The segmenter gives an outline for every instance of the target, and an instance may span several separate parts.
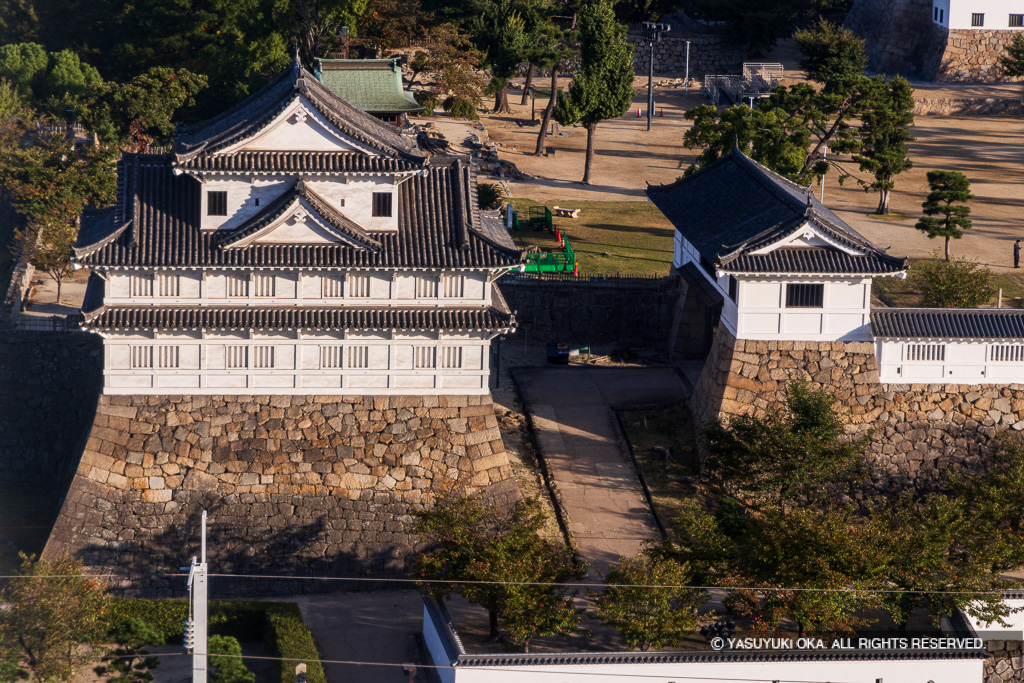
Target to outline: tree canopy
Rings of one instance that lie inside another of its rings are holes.
[[[970,207],[965,204],[975,197],[970,191],[970,182],[962,173],[955,171],[934,170],[928,172],[927,176],[930,192],[922,206],[924,215],[916,224],[916,228],[926,233],[929,238],[943,237],[946,262],[950,260],[950,239],[961,239],[965,230],[971,230]]]

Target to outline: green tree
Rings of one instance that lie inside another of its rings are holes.
[[[615,628],[629,648],[644,650],[678,647],[684,636],[695,631],[698,625],[697,609],[706,601],[707,594],[699,589],[677,587],[694,584],[694,580],[688,566],[676,561],[656,547],[645,549],[633,558],[621,558],[618,565],[612,567],[605,578],[606,588],[591,593],[597,618]],[[665,586],[665,588],[650,588],[650,586]]]
[[[894,176],[913,167],[907,143],[916,139],[908,132],[914,121],[914,106],[913,91],[907,79],[897,76],[887,81],[882,77],[873,78],[869,94],[870,107],[862,116],[861,135],[863,146],[859,154],[853,155],[853,160],[859,163],[861,169],[873,173],[875,181],[865,184],[865,191],[879,191],[879,203],[875,213],[882,215],[888,214],[890,194],[894,186]]]
[[[1000,58],[999,63],[1005,75],[1011,77],[1017,77],[1024,76],[1024,34],[1016,32],[1005,49],[1005,53]]]
[[[495,96],[494,113],[504,113],[511,112],[507,91],[509,80],[514,74],[526,50],[528,37],[526,23],[521,13],[513,4],[511,0],[495,0],[488,3],[475,28],[478,45],[485,56],[485,63],[490,69],[492,77],[485,92]]]
[[[83,122],[107,140],[128,137],[134,123],[138,129],[162,141],[168,141],[174,133],[174,116],[181,108],[195,105],[195,95],[209,83],[206,76],[195,74],[185,69],[175,70],[168,67],[154,67],[124,84],[109,83],[93,90]]]
[[[927,234],[929,238],[945,237],[944,249],[946,262],[950,260],[950,239],[960,239],[963,235],[963,231],[971,229],[970,210],[966,203],[975,197],[970,191],[970,182],[962,173],[955,171],[932,170],[927,173],[930,192],[922,206],[924,215],[914,226]]]
[[[620,116],[629,109],[634,93],[633,85],[634,75],[631,45],[626,41],[625,28],[615,20],[611,0],[591,0],[580,8],[579,35],[581,59],[581,71],[574,76],[567,93],[558,102],[554,110],[555,119],[562,125],[583,124],[587,130],[587,142],[584,173],[582,181],[584,185],[590,184],[597,126],[603,120]]]
[[[159,661],[156,656],[147,656],[146,647],[162,645],[165,639],[162,632],[143,620],[136,618],[125,618],[120,621],[111,632],[110,637],[119,646],[108,653],[108,665],[96,667],[96,672],[101,675],[106,675],[111,683],[147,683],[153,680],[151,670],[157,666]]]
[[[712,422],[703,430],[703,444],[707,453],[706,467],[708,472],[749,504],[760,501],[783,505],[796,499],[822,495],[826,487],[847,481],[864,468],[863,454],[869,435],[853,440],[845,439],[843,423],[833,409],[837,398],[826,390],[815,390],[800,381],[788,385],[786,407],[759,415],[749,414],[732,417],[728,422]]]
[[[107,603],[103,586],[93,579],[82,575],[82,561],[60,560],[51,563],[21,554],[22,564],[18,575],[0,593],[0,603],[6,603],[6,608],[0,611],[0,660],[15,664],[20,674],[27,674],[30,679],[38,683],[70,679],[74,674],[82,657],[104,633],[103,618]]]
[[[805,70],[807,77],[822,84],[830,91],[840,90],[862,78],[868,61],[865,49],[865,41],[844,27],[823,19],[816,26],[796,31],[793,36],[802,54],[799,64]]]
[[[295,27],[301,53],[306,63],[311,64],[316,57],[325,57],[337,47],[342,26],[348,26],[353,33],[358,19],[366,10],[369,0],[290,0],[296,18]]]
[[[483,56],[475,47],[469,35],[453,23],[446,22],[430,28],[424,32],[423,41],[426,56],[423,65],[423,70],[435,74],[436,83],[434,90],[440,99],[454,98],[465,101],[474,108],[482,103],[481,90],[484,81],[476,74]]]
[[[231,636],[213,635],[208,638],[208,648],[210,655],[210,667],[212,671],[211,683],[254,683],[255,675],[245,666],[241,657],[242,653],[241,647],[237,639]]]
[[[910,273],[915,284],[923,292],[923,305],[927,307],[942,308],[976,308],[986,303],[991,299],[992,293],[990,286],[991,271],[974,261],[953,258],[949,261],[939,261],[936,253],[934,259],[913,264]]]
[[[0,78],[0,122],[8,121],[17,118],[27,119],[32,117],[32,111],[14,86],[4,78]]]
[[[434,597],[457,593],[488,610],[491,637],[496,639],[503,630],[512,646],[527,649],[531,637],[543,635],[570,635],[577,630],[581,618],[571,601],[576,592],[559,586],[514,583],[562,583],[583,577],[582,569],[575,564],[569,552],[541,538],[538,534],[545,524],[545,514],[535,501],[520,502],[510,510],[484,504],[473,498],[457,498],[438,501],[433,508],[416,513],[415,532],[420,535],[430,549],[418,557],[416,576]],[[483,583],[445,583],[464,581]]]

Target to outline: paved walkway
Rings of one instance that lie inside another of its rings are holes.
[[[619,557],[635,555],[645,540],[658,538],[656,526],[631,463],[620,448],[611,420],[610,406],[677,401],[685,398],[687,390],[671,368],[547,368],[519,369],[517,375],[529,406],[541,449],[563,501],[570,523],[570,530],[577,542],[583,559],[590,563],[592,576],[602,573]]]

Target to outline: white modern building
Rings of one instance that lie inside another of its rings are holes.
[[[418,146],[415,131],[391,126],[346,103],[296,63],[260,91],[214,119],[178,132],[172,155],[125,154],[119,163],[117,201],[112,208],[84,213],[76,253],[77,262],[93,270],[83,308],[83,325],[104,336],[105,394],[482,394],[488,391],[490,340],[514,327],[514,320],[493,280],[518,265],[522,257],[501,225],[478,212],[475,173],[460,161],[428,159]]]
[[[1014,0],[975,0],[969,3],[962,0],[932,0],[932,22],[948,29],[959,30],[1017,30],[1024,29],[1024,5]]]

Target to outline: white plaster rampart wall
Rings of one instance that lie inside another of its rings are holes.
[[[488,390],[490,336],[487,332],[289,331],[141,331],[104,333],[104,394],[162,394],[173,393],[210,394],[238,393],[283,394],[305,393],[324,394],[362,393],[387,394],[485,394]]]
[[[1020,26],[1010,27],[1009,18],[1011,14],[1024,14],[1024,5],[1018,0],[975,0],[968,2],[961,0],[933,0],[932,9],[932,21],[950,29],[1022,30]],[[972,15],[976,13],[984,14],[983,26],[972,26]],[[941,12],[941,21],[937,20],[935,12],[938,8]]]
[[[1024,343],[1020,340],[983,340],[979,341],[910,339],[879,339],[875,341],[880,381],[890,383],[937,384],[963,384],[967,385],[988,384],[1024,384]]]
[[[406,306],[415,305],[438,306],[478,306],[490,304],[491,284],[488,271],[405,271],[341,270],[295,271],[263,269],[258,271],[240,270],[166,270],[153,273],[149,271],[114,270],[106,272],[107,281],[104,304],[110,306],[164,305],[169,306],[224,305],[292,306],[341,305]],[[248,282],[248,296],[228,296],[228,278],[243,276]],[[133,296],[132,278],[154,278],[151,286],[152,296]],[[258,296],[255,278],[267,276],[274,278],[273,296]],[[369,278],[369,296],[355,296],[358,278]],[[423,290],[416,285],[423,280],[430,281],[437,295],[433,297],[422,297]],[[335,280],[341,278],[342,297],[329,296],[338,289]],[[162,287],[166,291],[178,291],[177,296],[160,295]],[[162,278],[176,278],[176,285],[163,283]],[[457,293],[461,288],[462,296],[445,296],[450,292]]]
[[[277,176],[206,174],[201,182],[200,228],[204,230],[233,229],[264,209],[271,202],[295,185],[296,179]],[[330,177],[315,176],[304,178],[309,188],[342,214],[368,231],[393,231],[398,229],[398,179],[391,175],[384,176],[354,175]],[[389,193],[392,197],[392,214],[389,218],[372,216],[373,193]],[[209,215],[208,198],[211,191],[223,191],[227,193],[227,216]]]

